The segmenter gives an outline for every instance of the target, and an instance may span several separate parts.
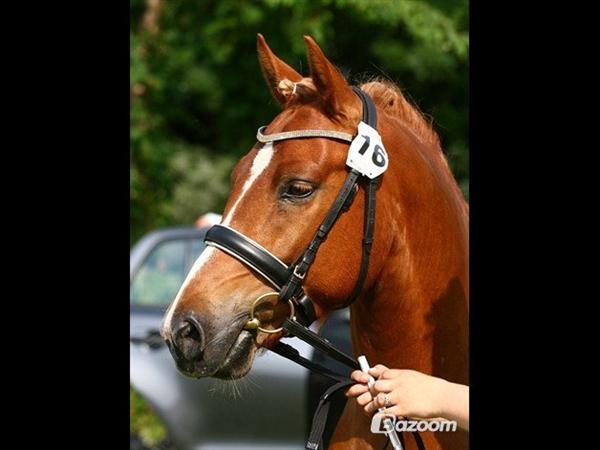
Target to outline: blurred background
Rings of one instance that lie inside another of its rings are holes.
[[[131,100],[130,193],[130,245],[151,231],[177,225],[192,225],[198,217],[210,211],[221,212],[229,191],[229,175],[234,163],[255,144],[256,129],[271,120],[280,110],[263,82],[256,54],[256,33],[261,32],[276,54],[304,75],[308,72],[302,35],[308,34],[315,38],[326,54],[354,83],[372,76],[384,76],[398,84],[407,96],[432,120],[452,169],[467,199],[469,184],[468,148],[468,37],[469,15],[467,0],[392,1],[374,0],[169,0],[130,0],[130,96]],[[149,446],[163,442],[166,431],[143,397],[131,389],[131,430]],[[144,290],[140,288],[133,295],[146,299]],[[149,281],[143,288],[156,293]]]
[[[468,0],[395,1],[381,0],[217,0],[132,0],[130,25],[131,141],[130,195],[131,199],[131,242],[156,227],[193,222],[200,215],[209,211],[221,212],[229,189],[229,173],[236,160],[254,145],[256,129],[270,121],[279,110],[264,83],[256,58],[256,33],[261,32],[277,55],[305,75],[307,69],[303,34],[313,35],[329,58],[355,81],[374,75],[385,76],[396,82],[421,110],[431,117],[455,175],[468,197]]]

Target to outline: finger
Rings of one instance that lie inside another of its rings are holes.
[[[370,393],[368,392],[366,392],[356,398],[357,402],[360,406],[364,406],[372,402],[373,399]]]
[[[403,409],[401,405],[395,405],[393,406],[385,409],[384,414],[391,415],[393,415],[397,417],[402,417],[406,416],[406,411]]]
[[[392,407],[395,403],[393,393],[385,394],[381,393],[375,397],[373,401],[375,405],[376,408],[388,407]],[[386,395],[387,395],[388,404],[386,406]]]
[[[384,371],[383,371],[379,378],[382,379],[392,379],[397,378],[401,376],[403,372],[403,370],[395,369],[388,369]]]
[[[396,386],[395,380],[385,380],[379,379],[374,383],[373,388],[374,392],[378,393],[382,392],[384,393],[391,392]]]
[[[365,413],[370,416],[377,412],[379,408],[377,406],[375,403],[376,402],[370,401],[372,402],[367,403],[364,408]]]
[[[369,369],[369,374],[375,378],[377,378],[386,370],[388,370],[389,369],[385,366],[381,364],[379,364]]]
[[[361,371],[357,370],[354,370],[351,375],[351,379],[359,383],[368,383],[369,379],[369,376]]]
[[[368,387],[366,385],[362,384],[355,384],[347,390],[346,395],[348,397],[356,397],[368,391]]]

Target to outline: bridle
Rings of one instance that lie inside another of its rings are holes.
[[[361,183],[365,190],[365,199],[361,262],[358,277],[350,296],[338,309],[344,308],[352,304],[362,292],[368,271],[374,233],[377,189],[388,164],[387,157],[377,130],[377,112],[372,99],[363,91],[353,86],[353,90],[360,99],[362,106],[362,120],[358,127],[357,135],[331,130],[300,130],[269,134],[265,134],[266,127],[258,128],[257,141],[264,144],[293,139],[326,138],[350,142],[347,163],[350,169],[342,186],[308,246],[293,264],[288,265],[254,241],[231,227],[223,225],[215,225],[207,231],[204,240],[207,245],[217,248],[235,258],[263,277],[276,291],[261,295],[251,304],[250,317],[243,329],[274,333],[283,332],[288,337],[295,336],[352,369],[360,369],[356,359],[334,347],[326,340],[308,328],[316,319],[315,309],[312,301],[305,292],[303,285],[309,270],[315,259],[319,249],[340,216],[351,207]],[[311,431],[306,445],[306,449],[315,450],[322,448],[322,437],[332,394],[355,382],[303,357],[291,346],[280,341],[270,350],[306,368],[336,381],[322,396],[314,416]],[[279,302],[287,302],[290,306],[290,315],[277,330],[264,329],[254,312],[257,306],[270,296],[277,296]],[[424,449],[420,436],[415,434],[418,446]]]
[[[365,223],[363,229],[362,254],[359,275],[349,299],[340,308],[346,307],[355,301],[362,290],[367,275],[375,225],[376,190],[381,177],[369,178],[354,168],[351,168],[337,196],[308,246],[294,263],[289,266],[259,244],[230,227],[222,225],[215,225],[208,230],[205,239],[206,244],[220,249],[248,266],[263,277],[279,294],[279,301],[284,302],[292,301],[296,311],[295,321],[307,327],[317,319],[312,301],[305,293],[302,285],[319,249],[341,214],[350,208],[358,190],[360,177],[367,178],[365,189]],[[352,143],[356,138],[348,133],[329,130],[301,130],[270,134],[264,134],[266,127],[262,126],[257,133],[257,140],[262,143],[271,143],[292,139],[320,137],[340,140]],[[354,86],[353,91],[360,97],[363,107],[362,121],[375,130],[377,125],[377,115],[375,106],[369,96]]]

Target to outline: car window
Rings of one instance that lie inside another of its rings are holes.
[[[206,246],[202,238],[192,239],[190,253],[190,257],[188,261],[188,265],[186,268],[186,272],[188,272],[193,264],[199,256]]]
[[[166,306],[173,300],[186,275],[189,243],[189,239],[179,239],[162,242],[155,247],[146,258],[134,277],[130,287],[130,299],[132,304],[141,305]]]

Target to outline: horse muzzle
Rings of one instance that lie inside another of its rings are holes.
[[[215,330],[203,325],[199,317],[193,313],[188,313],[182,316],[175,317],[165,340],[179,371],[187,376],[196,378],[207,377],[227,378],[244,376],[251,364],[254,344],[253,334],[242,329],[247,321],[247,316]]]

